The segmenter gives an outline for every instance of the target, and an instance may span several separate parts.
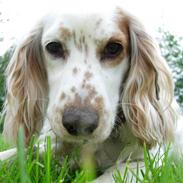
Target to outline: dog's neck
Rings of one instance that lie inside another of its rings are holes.
[[[120,158],[125,161],[131,156],[133,152],[131,152],[131,147],[138,146],[138,142],[136,142],[135,138],[130,131],[129,126],[128,128],[127,123],[123,123],[119,126],[114,128],[111,134],[103,143],[95,144],[83,144],[69,143],[65,142],[62,144],[62,148],[61,153],[63,155],[73,154],[74,152],[74,157],[76,154],[75,162],[73,163],[73,167],[77,167],[81,165],[83,160],[87,157],[91,155],[91,158],[95,161],[96,167],[97,170],[102,171],[116,163],[120,155],[124,158]]]

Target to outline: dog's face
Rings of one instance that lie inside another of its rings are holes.
[[[109,136],[115,124],[115,118],[117,114],[117,109],[119,105],[121,110],[119,115],[123,113],[127,124],[134,136],[149,145],[154,145],[173,138],[173,129],[175,120],[175,116],[172,103],[173,87],[171,75],[166,64],[160,55],[152,39],[138,20],[124,11],[117,9],[107,14],[67,15],[60,15],[58,14],[47,16],[36,26],[19,46],[16,50],[9,64],[7,71],[7,85],[6,116],[4,130],[4,134],[10,139],[16,139],[17,133],[20,126],[24,126],[27,143],[32,135],[40,132],[44,119],[48,119],[52,127],[53,131],[65,141],[91,141],[94,143],[101,142]]]
[[[90,140],[93,142],[100,142],[107,138],[113,128],[119,99],[121,83],[128,68],[128,42],[127,29],[125,26],[120,28],[118,19],[114,15],[110,17],[94,14],[86,16],[76,15],[57,15],[50,17],[48,17],[43,29],[42,41],[41,41],[48,78],[49,92],[48,117],[53,129],[57,135],[62,137],[63,140],[68,140],[72,141],[81,140]]]

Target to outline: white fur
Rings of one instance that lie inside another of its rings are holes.
[[[72,36],[64,43],[70,51],[70,54],[66,62],[61,58],[57,58],[55,59],[44,50],[46,61],[48,75],[49,89],[50,87],[49,96],[48,117],[51,122],[51,125],[56,134],[66,140],[75,140],[76,138],[69,135],[63,127],[60,117],[58,122],[55,116],[54,108],[58,108],[63,109],[65,104],[73,100],[75,94],[71,92],[71,88],[75,86],[76,91],[83,100],[87,97],[88,91],[82,88],[82,84],[85,78],[84,76],[87,71],[91,73],[92,77],[88,84],[94,87],[97,93],[97,96],[102,96],[104,101],[104,109],[108,115],[104,116],[100,116],[101,120],[98,129],[88,140],[94,142],[104,141],[110,134],[114,124],[115,115],[119,98],[119,96],[114,94],[119,92],[120,85],[124,75],[126,73],[128,66],[126,57],[118,66],[112,67],[106,67],[100,63],[100,58],[97,58],[96,52],[97,48],[96,41],[106,40],[110,39],[113,35],[117,34],[121,31],[111,19],[106,19],[106,17],[102,17],[102,23],[96,30],[96,24],[101,18],[101,16],[97,15],[83,17],[67,16],[57,16],[44,25],[44,31],[42,39],[42,44],[44,48],[45,43],[50,42],[55,40],[62,41],[62,37],[59,37],[61,24],[71,32],[76,31],[76,40],[78,41],[82,35],[81,33],[85,34],[86,43],[88,46],[88,53],[79,50],[74,43],[74,39]],[[62,93],[66,93],[66,98],[62,101],[59,99]],[[72,73],[74,68],[78,68],[78,73],[74,75]],[[104,29],[104,27],[109,27],[108,29]],[[101,124],[103,128],[100,128]]]

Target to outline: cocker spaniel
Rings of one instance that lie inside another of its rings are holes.
[[[160,146],[172,142],[171,152],[181,153],[183,145],[183,126],[180,115],[177,111],[176,103],[173,96],[173,86],[171,74],[166,63],[160,54],[152,39],[138,20],[123,10],[117,8],[106,15],[100,13],[83,15],[67,14],[54,14],[44,17],[17,48],[7,68],[7,95],[5,107],[6,113],[3,135],[11,142],[16,142],[17,133],[20,127],[24,127],[26,144],[28,144],[33,134],[39,134],[41,139],[48,135],[52,138],[53,148],[59,146],[63,155],[71,153],[76,146],[80,146],[84,150],[89,149],[93,154],[97,169],[106,170],[101,176],[97,178],[95,182],[113,182],[113,174],[117,165],[123,173],[126,160],[130,159],[129,167],[133,169],[137,168],[136,162],[140,161],[143,167],[143,147],[145,143],[152,153]],[[13,154],[15,150],[0,153],[1,160]],[[61,139],[55,142],[55,138]]]

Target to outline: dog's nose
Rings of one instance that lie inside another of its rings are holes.
[[[67,107],[64,111],[62,121],[63,125],[71,135],[88,135],[92,133],[97,127],[98,126],[99,116],[96,110],[95,110],[91,107],[82,107],[84,108],[78,107]]]

